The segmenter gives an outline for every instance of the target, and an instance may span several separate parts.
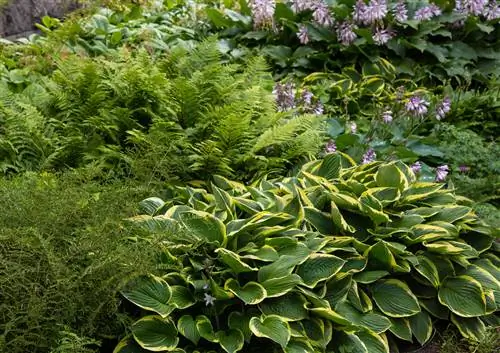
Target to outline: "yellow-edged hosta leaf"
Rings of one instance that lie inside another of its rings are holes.
[[[151,275],[146,278],[142,278],[132,289],[128,290],[122,291],[123,296],[136,305],[144,309],[156,312],[157,313],[164,317],[168,316],[176,307],[169,303],[172,293],[171,287],[162,278]]]
[[[461,317],[456,315],[452,313],[451,318],[452,323],[456,326],[462,335],[464,337],[474,341],[480,341],[484,339],[486,331],[486,328],[484,324],[480,319],[476,317],[468,318]]]
[[[290,275],[278,278],[272,278],[265,281],[260,284],[266,289],[267,294],[267,298],[279,297],[287,293],[303,281],[300,276],[296,274],[290,274]]]
[[[410,203],[427,198],[429,195],[433,195],[437,191],[443,188],[444,184],[433,183],[425,182],[417,182],[413,184],[402,193],[401,199],[401,203]]]
[[[391,187],[396,188],[402,191],[408,187],[408,180],[399,168],[393,163],[391,163],[380,166],[375,176],[376,181],[378,186],[383,187]]]
[[[420,344],[423,345],[430,339],[432,335],[433,327],[431,319],[429,315],[425,311],[421,311],[421,312],[409,318],[408,318],[412,332],[415,337]]]
[[[256,282],[249,282],[242,287],[241,288],[237,280],[231,278],[226,281],[224,288],[230,291],[247,304],[252,306],[261,302],[266,298],[267,292],[263,286]]]
[[[420,307],[417,299],[406,284],[404,282],[394,279],[380,280],[372,286],[372,296],[379,309],[385,314],[392,317],[408,317],[420,312]]]
[[[360,331],[355,333],[358,338],[362,341],[366,348],[369,353],[389,353],[389,346],[384,334],[376,334],[370,331],[366,330],[367,331]]]
[[[263,314],[268,315],[276,315],[280,317],[286,321],[295,321],[302,320],[308,317],[308,312],[306,308],[307,301],[302,294],[296,293],[290,293],[285,295],[278,298],[268,299],[261,303],[260,307]]]
[[[128,336],[126,337],[120,341],[113,351],[113,353],[146,353],[149,352],[145,350],[140,346],[139,346],[133,337],[134,336]]]
[[[243,261],[239,255],[229,250],[222,248],[216,250],[221,261],[231,268],[232,271],[237,274],[247,272],[257,271],[257,268],[252,267]]]
[[[240,330],[236,329],[230,329],[226,331],[217,331],[216,336],[220,345],[224,350],[225,352],[230,353],[234,353],[242,350],[244,345],[244,335]]]
[[[255,336],[263,338],[267,338],[277,343],[284,349],[287,345],[291,337],[290,328],[287,322],[280,317],[275,315],[272,315],[259,318],[254,316],[250,321],[249,326],[252,332]]]
[[[354,324],[361,326],[370,330],[376,333],[381,333],[386,331],[391,325],[389,319],[384,316],[371,312],[363,313],[359,311],[347,302],[344,301],[338,304],[335,308],[336,312],[343,316]]]
[[[345,262],[344,260],[333,255],[323,254],[312,254],[305,262],[298,266],[296,272],[302,279],[305,285],[310,288],[314,288],[319,282],[329,279],[337,273],[341,269]]]
[[[333,223],[342,231],[344,231],[349,233],[353,233],[357,230],[354,227],[348,224],[342,215],[340,211],[334,202],[331,202],[331,215]]]
[[[228,320],[228,324],[229,328],[238,330],[242,332],[244,336],[245,342],[250,342],[252,334],[249,325],[250,319],[253,317],[249,314],[234,311],[229,314]]]
[[[183,212],[179,214],[179,219],[187,229],[201,240],[211,243],[215,243],[221,246],[225,245],[227,240],[226,233],[226,228],[223,222],[222,222],[211,214],[206,212],[192,210],[192,211]]]
[[[131,327],[132,333],[137,343],[146,350],[157,352],[168,351],[175,349],[179,341],[177,334],[177,330],[174,323],[169,319],[158,316],[147,316],[134,323]]]
[[[437,268],[432,260],[422,255],[419,256],[417,256],[418,264],[414,266],[418,273],[419,273],[428,280],[430,284],[436,288],[440,285],[439,274]]]
[[[487,314],[486,313],[486,299],[480,282],[469,276],[460,275],[462,276],[450,277],[446,278],[441,285],[438,294],[438,296],[440,303],[446,306],[454,313],[463,317],[475,317]]]
[[[412,342],[412,333],[409,321],[407,318],[389,318],[391,323],[390,329],[389,327],[390,332],[400,339]]]
[[[178,319],[177,328],[180,334],[181,334],[196,345],[197,345],[201,337],[198,331],[196,324],[196,320],[192,316],[188,315],[184,315]]]

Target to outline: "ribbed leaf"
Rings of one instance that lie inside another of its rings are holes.
[[[299,257],[286,255],[283,255],[276,261],[271,264],[264,266],[259,269],[258,276],[258,282],[262,283],[270,279],[284,277],[290,275],[293,271],[296,265],[297,265],[304,261],[309,255],[304,255],[303,257]]]
[[[193,211],[183,212],[179,214],[179,218],[186,228],[200,239],[211,243],[215,243],[220,246],[224,246],[226,242],[226,227],[221,221],[212,215],[206,212],[191,210]]]
[[[200,315],[196,317],[196,327],[201,337],[211,342],[218,342],[218,340],[213,329],[212,323],[211,322],[208,317],[207,317],[203,315]]]
[[[181,334],[192,342],[196,345],[197,345],[201,337],[199,333],[197,328],[195,319],[191,316],[189,315],[185,315],[178,319],[177,327],[180,334]]]
[[[230,329],[226,331],[220,331],[215,334],[218,340],[220,345],[226,352],[230,353],[234,353],[239,351],[243,349],[244,343],[244,335],[240,330],[236,329]]]
[[[161,199],[157,197],[151,197],[144,200],[139,203],[139,208],[140,212],[151,216],[154,216],[160,208],[161,209],[165,204],[165,202]]]
[[[486,331],[486,328],[484,324],[480,319],[476,317],[470,318],[466,318],[457,316],[452,313],[451,316],[451,321],[458,329],[463,336],[471,340],[480,341],[484,339]]]
[[[391,163],[392,164],[388,164],[380,166],[375,176],[376,181],[378,186],[383,187],[393,187],[398,189],[402,191],[408,187],[408,181],[405,176],[401,171],[395,164]]]
[[[267,338],[277,343],[284,349],[287,345],[291,337],[290,328],[287,322],[278,316],[273,315],[264,317],[259,318],[255,317],[252,318],[249,325],[252,333],[258,337]]]
[[[381,311],[385,314],[392,317],[405,317],[414,315],[420,311],[418,300],[405,283],[395,279],[391,279],[387,280],[382,280],[376,283],[372,288],[373,299]]]
[[[257,268],[253,268],[242,260],[239,255],[229,250],[222,248],[220,248],[215,251],[218,253],[220,260],[230,267],[233,272],[237,274],[239,273],[257,271]]]
[[[176,285],[171,287],[172,295],[169,304],[179,309],[185,309],[195,304],[196,301],[193,295],[189,289],[183,286]]]
[[[386,271],[364,271],[360,273],[354,274],[353,278],[356,282],[364,284],[369,284],[375,282],[380,279],[390,274]]]
[[[303,296],[297,293],[289,293],[284,296],[277,298],[266,300],[260,305],[262,313],[266,315],[276,315],[280,317],[286,321],[296,321],[304,319],[308,316],[308,312],[306,308],[307,301]]]
[[[229,328],[238,330],[242,332],[244,336],[245,341],[249,342],[252,335],[249,325],[250,320],[252,316],[248,314],[241,313],[234,311],[229,314],[228,320],[228,324]]]
[[[134,339],[133,337],[129,336],[127,336],[127,337],[120,341],[113,351],[113,353],[146,353],[149,351],[144,350]]]
[[[356,336],[362,341],[366,348],[369,353],[389,353],[389,347],[387,341],[382,338],[382,335],[378,335],[372,332],[368,331],[359,331],[361,332],[356,332]]]
[[[397,337],[403,340],[410,341],[411,343],[412,339],[412,334],[410,324],[408,319],[406,318],[390,318],[391,323],[391,327],[389,328],[390,332],[394,334]]]
[[[376,333],[381,333],[386,331],[391,326],[391,322],[386,317],[372,312],[364,313],[357,311],[353,306],[346,302],[342,302],[337,305],[335,309],[339,314],[350,320],[353,324],[361,326],[366,328]]]
[[[315,351],[311,344],[306,339],[302,339],[302,340],[292,338],[289,342],[287,346],[284,350],[285,353],[315,353]]]
[[[169,319],[164,319],[159,316],[146,316],[133,324],[131,328],[132,334],[139,345],[147,350],[157,352],[173,350],[177,345],[179,340],[177,336],[177,330],[173,322]]]
[[[367,348],[365,344],[357,335],[344,331],[340,331],[335,334],[334,340],[335,344],[338,348],[338,351],[342,353],[348,353],[352,352],[361,353],[370,353]]]
[[[450,309],[454,313],[463,317],[474,317],[484,315],[486,314],[486,299],[480,283],[472,277],[461,275],[463,276],[449,277],[444,280],[438,292],[439,301]]]
[[[121,292],[123,296],[136,305],[144,309],[156,312],[163,317],[167,316],[176,308],[169,303],[172,294],[171,287],[164,280],[159,277],[153,276],[141,279],[132,289]]]
[[[418,273],[419,273],[428,280],[430,284],[436,288],[440,285],[439,275],[438,271],[432,260],[424,256],[417,256],[418,264],[414,266]]]
[[[345,262],[345,261],[340,258],[333,255],[323,254],[312,254],[305,262],[298,266],[296,273],[301,277],[305,285],[310,288],[314,288],[318,282],[329,279],[337,273],[341,269]]]
[[[277,297],[281,296],[285,294],[297,286],[302,280],[300,276],[295,274],[291,274],[285,277],[270,279],[261,283],[266,290],[267,294],[267,298]]]
[[[411,330],[413,334],[417,340],[421,345],[425,344],[431,337],[433,329],[432,321],[429,315],[425,311],[421,311],[420,313],[409,318],[408,319],[410,324]]]
[[[355,228],[347,223],[346,221],[340,212],[340,211],[334,202],[331,202],[331,215],[333,223],[342,231],[348,232],[349,233],[353,233],[355,232]]]
[[[235,279],[228,279],[225,284],[225,289],[230,291],[247,304],[252,306],[261,302],[266,298],[267,292],[263,286],[256,282],[250,282],[246,283],[242,288],[239,284]]]

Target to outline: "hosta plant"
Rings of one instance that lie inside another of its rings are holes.
[[[434,320],[450,320],[465,337],[480,339],[486,326],[499,324],[496,314],[500,296],[500,259],[494,233],[464,204],[465,200],[439,184],[417,182],[411,169],[401,162],[385,164],[374,162],[357,167],[348,156],[332,152],[323,159],[308,163],[293,177],[262,181],[250,186],[215,176],[209,190],[189,186],[176,188],[165,202],[158,198],[149,198],[140,203],[145,214],[129,220],[142,237],[145,231],[170,233],[168,242],[163,243],[162,275],[139,279],[122,292],[124,297],[148,313],[131,326],[130,333],[115,349],[115,353],[159,351],[184,352],[360,352],[371,353],[386,352],[400,340],[424,343],[432,336]]]

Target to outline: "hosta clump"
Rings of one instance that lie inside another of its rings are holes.
[[[123,293],[126,299],[151,312],[131,326],[131,334],[120,343],[114,352],[147,351],[204,352],[364,352],[368,353],[389,352],[389,345],[402,340],[424,343],[431,337],[434,320],[448,320],[454,323],[464,336],[478,340],[483,334],[485,325],[498,325],[496,313],[500,295],[500,260],[495,235],[469,208],[459,203],[463,200],[441,184],[417,182],[411,168],[400,162],[385,164],[374,162],[357,167],[346,155],[331,152],[323,159],[306,164],[296,176],[263,181],[250,187],[216,176],[209,190],[190,187],[177,188],[167,203],[155,197],[141,202],[145,214],[129,220],[139,229],[166,232],[170,240],[164,244],[163,275],[140,279]]]

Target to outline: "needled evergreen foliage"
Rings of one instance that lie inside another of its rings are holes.
[[[276,111],[272,91],[273,82],[262,57],[249,60],[245,66],[222,64],[217,44],[213,40],[201,44],[195,49],[174,49],[162,58],[153,60],[145,50],[133,55],[125,49],[113,57],[92,59],[74,55],[59,63],[58,68],[45,82],[30,85],[21,93],[13,93],[6,84],[0,87],[0,117],[2,124],[0,135],[0,164],[4,173],[31,170],[44,170],[80,167],[93,164],[116,175],[134,175],[141,178],[160,178],[166,180],[206,179],[212,173],[248,180],[273,171],[281,171],[317,153],[321,144],[321,126],[323,118],[316,115],[300,115],[295,112],[280,113]]]

